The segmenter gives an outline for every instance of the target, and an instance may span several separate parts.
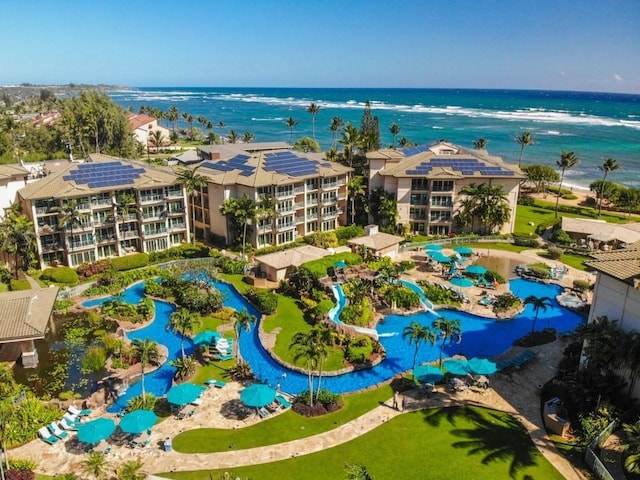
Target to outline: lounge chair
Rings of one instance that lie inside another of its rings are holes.
[[[58,443],[57,442],[61,439],[51,434],[51,433],[46,425],[38,430],[38,433],[41,439],[47,443],[52,444]]]
[[[258,409],[258,413],[261,418],[265,418],[269,417],[271,413],[266,409],[266,408],[262,407]]]
[[[224,361],[233,359],[234,358],[235,358],[233,354],[224,354],[226,355],[221,354],[216,356],[219,361]]]
[[[285,409],[291,407],[291,402],[289,402],[286,398],[281,395],[276,395],[275,399],[277,403],[279,403],[281,407]]]
[[[78,426],[82,423],[78,418],[68,413],[65,413],[60,421],[60,425],[66,430],[77,430]]]
[[[68,432],[64,431],[56,422],[53,422],[49,424],[48,423],[47,427],[53,435],[61,439],[65,439],[69,436]]]
[[[203,400],[200,396],[193,401],[192,400],[191,405],[197,406],[201,406],[203,404]]]
[[[76,417],[80,417],[87,416],[91,415],[92,411],[91,409],[82,409],[82,410],[77,408],[72,405],[70,405],[67,410],[68,413]]]
[[[210,379],[206,381],[205,380],[205,384],[209,387],[222,388],[227,385],[226,384],[225,382],[214,379]]]

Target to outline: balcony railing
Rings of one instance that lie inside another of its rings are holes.
[[[259,233],[265,233],[270,232],[273,230],[273,226],[270,224],[266,224],[268,225],[258,225],[257,229]]]
[[[58,231],[58,227],[57,225],[53,225],[45,224],[46,225],[39,226],[38,229],[38,234],[41,235],[51,234],[56,232]]]
[[[431,206],[432,207],[450,208],[453,207],[453,202],[447,202],[433,203],[432,201]]]
[[[111,199],[99,199],[101,200],[96,200],[91,202],[92,207],[96,208],[113,207],[113,204]]]
[[[316,184],[306,184],[306,190],[309,191],[313,191],[318,189],[318,185]]]
[[[108,243],[117,241],[115,235],[108,235],[106,236],[97,236],[96,239],[97,243],[100,244]]]
[[[50,212],[50,209],[54,206],[46,206],[44,207],[36,207],[36,214],[38,215],[42,215],[52,213],[58,213],[56,212]]]
[[[171,224],[169,227],[170,230],[175,230],[184,229],[186,228],[186,224],[184,223],[177,223],[175,224]]]
[[[159,228],[161,229],[148,230],[144,230],[144,236],[146,237],[158,235],[162,235],[167,233],[167,228]]]
[[[323,183],[322,186],[323,189],[331,189],[336,188],[339,186],[338,182],[332,182],[328,183]]]
[[[277,230],[281,231],[282,230],[290,229],[291,228],[295,228],[295,222],[289,222],[287,223],[277,224]]]
[[[323,198],[322,201],[323,205],[330,205],[335,203],[338,201],[338,197],[336,195],[335,197]]]
[[[42,249],[43,253],[45,253],[60,250],[62,247],[60,243],[56,242],[54,243],[46,243],[42,245]]]
[[[298,216],[297,218],[296,216],[295,222],[296,224],[300,224],[305,223],[305,217],[303,216]]]
[[[144,195],[140,197],[141,204],[142,203],[147,203],[164,201],[166,197],[164,196],[166,195],[159,194],[157,195]]]
[[[79,242],[69,242],[67,247],[71,250],[92,247],[95,245],[95,241],[83,241]]]
[[[139,237],[139,232],[134,230],[135,231],[125,231],[121,232],[120,236],[123,238],[127,239],[130,238],[135,238]]]
[[[306,217],[308,220],[317,219],[318,217],[318,213],[308,213],[307,212]]]
[[[304,187],[296,187],[295,186],[294,191],[296,194],[300,193],[304,193],[305,189]]]
[[[169,197],[175,198],[176,197],[182,197],[183,195],[182,191],[178,190],[176,191],[172,190],[168,190],[167,195]]]
[[[295,212],[295,208],[293,206],[289,206],[291,207],[281,208],[277,209],[276,211],[278,215],[286,215]]]
[[[290,197],[294,196],[294,190],[292,189],[293,190],[282,191],[276,192],[275,196],[277,197],[275,198],[283,198]]]

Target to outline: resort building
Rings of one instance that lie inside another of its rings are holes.
[[[148,252],[166,249],[188,241],[189,218],[186,207],[187,199],[184,185],[176,184],[177,176],[171,169],[152,166],[139,162],[98,154],[91,154],[82,162],[59,162],[46,166],[52,168],[47,176],[24,187],[17,192],[17,200],[26,214],[33,220],[36,230],[36,240],[39,262],[42,267],[64,263],[72,268],[84,263],[135,252]]]
[[[208,187],[201,192],[194,203],[196,222],[196,229],[208,232],[208,236],[214,236],[228,244],[232,243],[237,232],[232,227],[232,223],[219,209],[229,199],[247,197],[255,201],[270,199],[272,203],[270,211],[264,212],[247,230],[247,243],[259,248],[290,243],[299,237],[320,231],[331,231],[346,223],[347,182],[352,169],[337,163],[324,160],[321,154],[303,153],[281,148],[282,144],[243,144],[232,157],[218,158],[220,151],[212,151],[211,160],[205,161],[199,165],[198,173],[208,177]]]
[[[619,326],[626,331],[640,331],[640,242],[636,242],[623,249],[612,251],[592,254],[593,259],[585,264],[597,272],[588,322],[593,322],[596,318],[605,316],[610,320],[617,321]],[[633,393],[634,398],[640,398],[640,383],[636,383]]]
[[[162,137],[166,140],[166,144],[169,145],[170,135],[170,131],[166,128],[160,126],[156,118],[145,114],[130,114],[128,118],[130,126],[137,141],[146,147],[144,148],[149,148],[149,140],[151,132],[158,131],[162,132]]]
[[[396,197],[400,224],[409,224],[411,232],[418,234],[439,235],[447,235],[453,233],[461,233],[454,223],[454,217],[460,206],[462,189],[472,184],[502,185],[511,210],[510,219],[500,229],[501,233],[512,233],[515,224],[516,208],[520,181],[526,177],[517,166],[507,164],[499,157],[489,155],[485,150],[470,150],[442,141],[434,144],[398,149],[389,148],[367,153],[370,168],[369,181],[369,193],[380,187]]]
[[[4,165],[0,165],[0,219],[5,215],[5,210],[9,207],[16,197],[17,191],[29,183],[46,176],[45,168],[40,164],[27,165],[23,164],[8,164]]]

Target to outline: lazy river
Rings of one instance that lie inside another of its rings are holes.
[[[335,376],[323,376],[322,385],[336,393],[347,393],[357,391],[388,380],[412,367],[414,347],[402,336],[403,329],[414,320],[428,326],[437,316],[431,312],[423,312],[407,316],[389,315],[376,327],[387,355],[384,361],[372,368]],[[438,315],[460,321],[463,337],[460,343],[446,344],[444,350],[445,357],[460,353],[466,356],[490,357],[501,354],[510,348],[514,340],[527,334],[531,329],[534,313],[532,306],[528,305],[524,311],[512,320],[498,321],[454,310],[439,310]],[[276,362],[266,351],[259,340],[257,327],[253,327],[250,331],[241,330],[239,345],[241,354],[259,380],[274,387],[279,383],[282,390],[294,394],[308,389],[308,379],[306,375],[290,370]],[[530,295],[547,296],[552,299],[552,307],[539,313],[536,329],[550,327],[560,331],[571,331],[584,322],[584,318],[576,313],[560,306],[554,298],[563,290],[559,285],[534,282],[522,279],[510,280],[511,291],[521,299]],[[164,327],[175,307],[165,302],[156,301],[156,317],[151,324],[141,329],[127,333],[128,338],[150,338],[159,343],[168,346],[171,360],[180,356],[180,337]],[[166,363],[161,368],[145,376],[145,389],[157,396],[162,396],[169,390],[174,369]],[[214,285],[224,296],[224,305],[240,311],[245,308],[259,319],[260,313],[231,285],[215,281]],[[141,385],[138,381],[127,390],[109,410],[120,411],[129,399],[141,393]],[[440,346],[439,341],[435,346],[424,345],[419,348],[418,363],[437,360]],[[125,301],[137,303],[143,295],[143,287],[141,283],[128,288],[123,297]],[[98,305],[108,299],[87,301],[83,305],[88,307]],[[185,340],[185,350],[193,352],[193,344]]]

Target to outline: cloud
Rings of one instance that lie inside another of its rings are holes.
[[[622,76],[618,74],[614,74],[613,76],[615,81],[618,82],[620,82],[624,80]]]

